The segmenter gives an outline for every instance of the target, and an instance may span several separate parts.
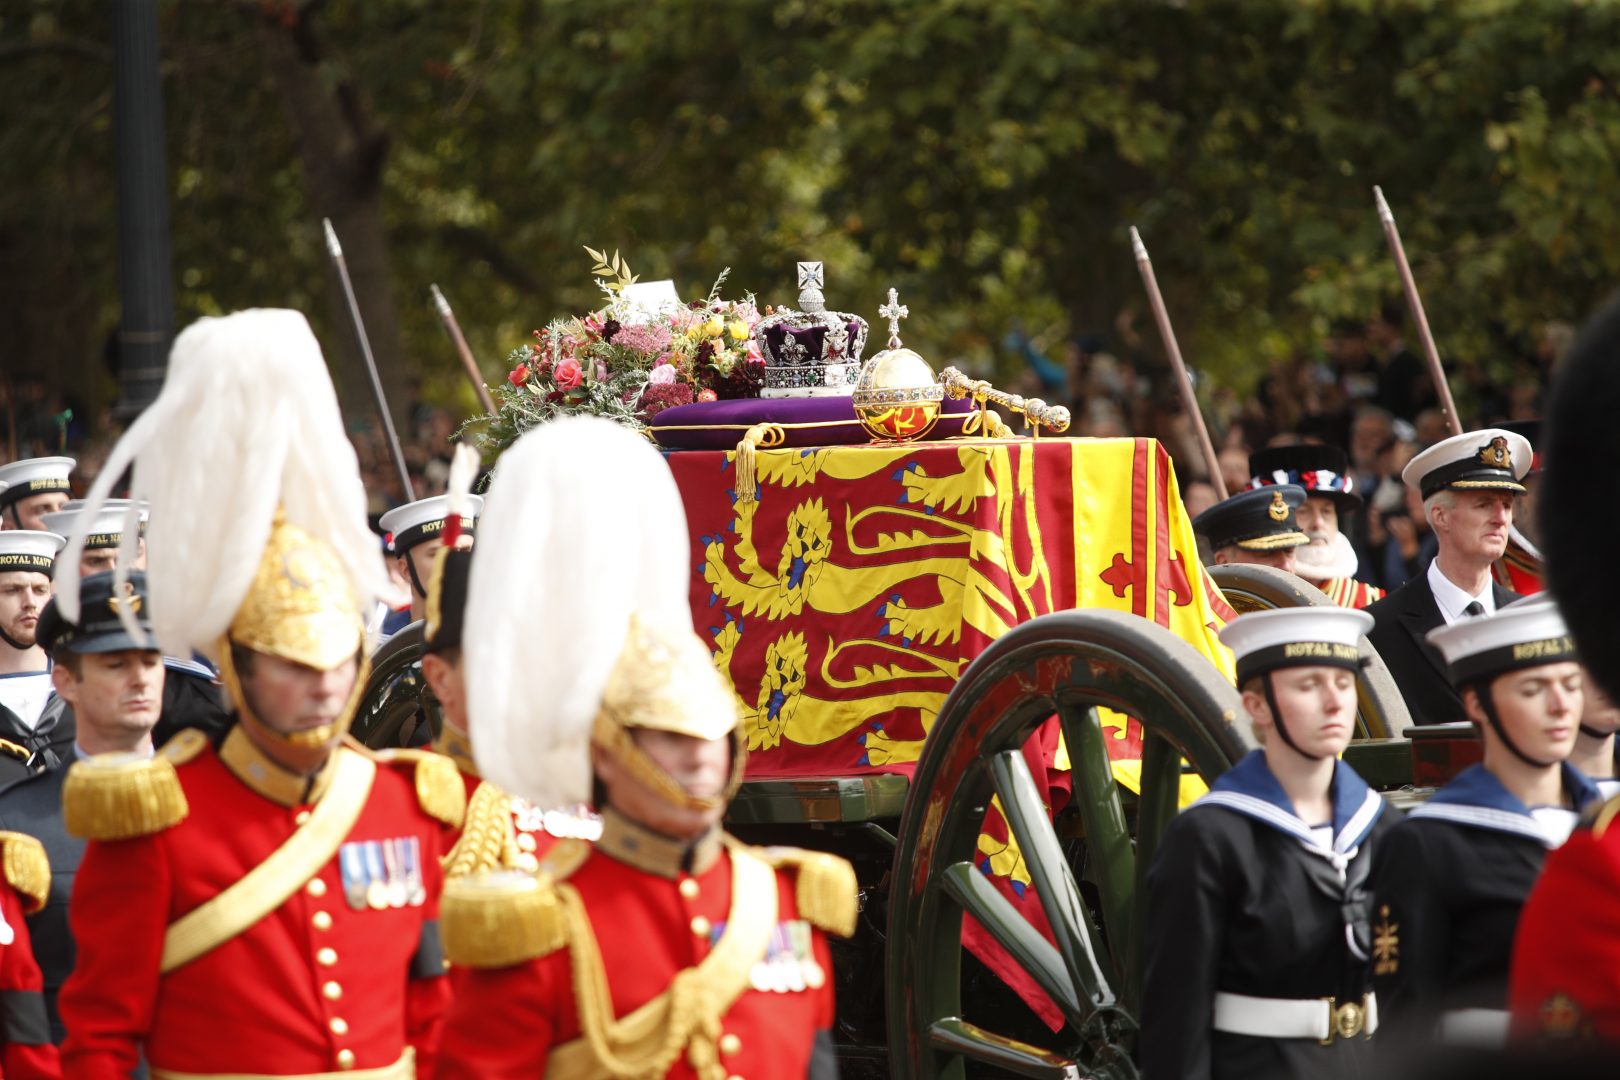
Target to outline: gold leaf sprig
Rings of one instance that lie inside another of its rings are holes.
[[[638,275],[632,274],[629,266],[616,249],[611,256],[587,246],[583,249],[596,261],[591,273],[599,279],[604,289],[613,294],[621,293],[623,289],[639,280]]]

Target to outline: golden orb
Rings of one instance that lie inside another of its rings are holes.
[[[927,361],[910,348],[894,347],[883,351],[867,360],[860,371],[852,397],[854,409],[864,428],[878,441],[906,442],[923,437],[937,422],[942,406],[944,391]]]

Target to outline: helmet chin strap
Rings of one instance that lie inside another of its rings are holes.
[[[4,629],[0,629],[0,640],[3,640],[8,646],[19,651],[26,651],[32,648],[34,645],[24,644],[14,638],[8,633]]]
[[[1295,741],[1290,734],[1274,694],[1273,673],[1268,671],[1262,677],[1264,689],[1264,696],[1272,715],[1274,728],[1288,747],[1309,760],[1319,761],[1329,756],[1324,754],[1314,754],[1304,751]]]
[[[1600,731],[1583,723],[1578,723],[1579,732],[1590,738],[1600,740],[1606,739],[1616,734],[1614,731],[1606,732]]]
[[[1535,759],[1524,753],[1511,739],[1501,721],[1495,705],[1491,678],[1476,681],[1474,688],[1482,710],[1495,733],[1506,748],[1521,761],[1533,767],[1544,768],[1560,764],[1559,760],[1544,761]]]

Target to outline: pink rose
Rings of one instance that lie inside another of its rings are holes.
[[[581,365],[577,359],[569,357],[557,361],[552,371],[552,379],[558,390],[567,391],[579,387],[583,381],[583,373]]]
[[[676,373],[673,366],[666,364],[662,364],[653,368],[649,375],[649,383],[656,385],[670,385],[676,381]]]

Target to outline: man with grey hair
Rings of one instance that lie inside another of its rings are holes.
[[[1451,685],[1443,658],[1425,637],[1430,630],[1494,611],[1518,595],[1494,583],[1490,569],[1506,548],[1513,519],[1515,498],[1525,491],[1522,481],[1531,466],[1533,452],[1528,440],[1511,431],[1494,428],[1460,434],[1444,440],[1415,455],[1402,472],[1404,483],[1421,491],[1424,512],[1438,542],[1438,553],[1426,570],[1366,609],[1376,620],[1369,638],[1387,665],[1416,724],[1436,724],[1466,719],[1461,699]]]

